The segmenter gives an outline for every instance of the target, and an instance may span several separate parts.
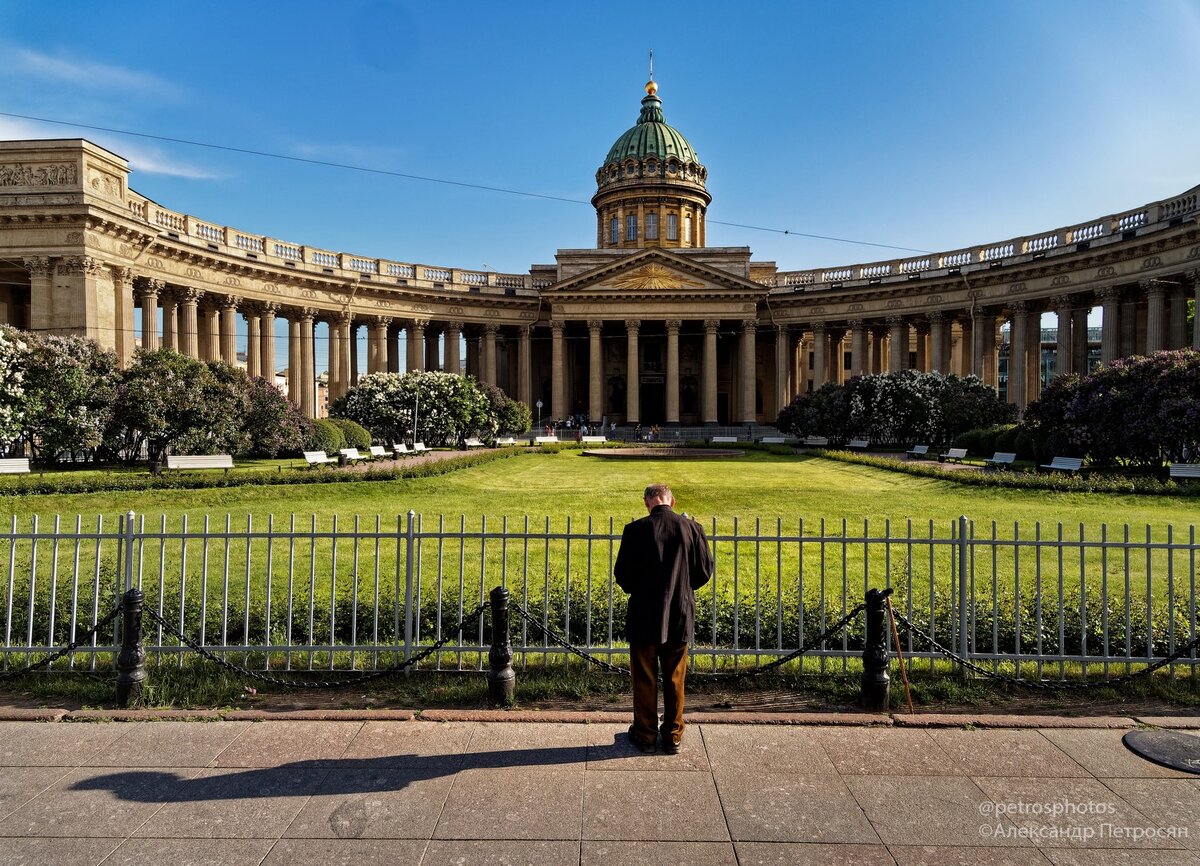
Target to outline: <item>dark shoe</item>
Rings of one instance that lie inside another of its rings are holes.
[[[668,739],[664,739],[662,746],[662,751],[667,755],[676,755],[680,752],[681,744],[672,741]]]
[[[652,742],[646,742],[635,736],[631,729],[627,735],[630,742],[641,754],[654,754],[656,750],[656,745]]]

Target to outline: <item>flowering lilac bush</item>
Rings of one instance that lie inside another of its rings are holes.
[[[852,438],[863,438],[877,444],[905,445],[918,442],[939,445],[949,443],[959,434],[970,429],[1001,424],[1014,419],[1015,409],[1001,401],[994,390],[973,375],[964,378],[908,370],[853,378],[844,385],[827,384],[811,394],[798,395],[780,414],[776,423],[780,430],[797,436],[820,435],[840,443]]]
[[[1157,469],[1167,462],[1194,462],[1200,460],[1200,352],[1187,349],[1121,359],[1084,377],[1073,375],[1057,377],[1044,391],[1041,398],[1027,408],[1023,426],[1033,438],[1040,460],[1056,455],[1083,457],[1096,466],[1131,465]]]
[[[24,382],[26,362],[26,342],[23,334],[10,327],[0,324],[0,445],[11,442],[21,433],[24,420]]]
[[[99,348],[93,340],[73,336],[32,337],[27,343],[24,407],[24,438],[35,457],[43,461],[54,462],[69,454],[92,456],[103,445],[104,433],[111,419],[118,374],[116,358],[113,353]]]

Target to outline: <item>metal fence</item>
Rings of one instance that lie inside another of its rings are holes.
[[[362,518],[149,517],[132,513],[116,518],[14,518],[0,537],[0,563],[5,605],[0,667],[18,668],[74,641],[106,617],[129,585],[143,589],[147,608],[162,617],[145,634],[152,663],[184,665],[188,653],[170,629],[223,656],[260,670],[375,670],[395,664],[436,641],[451,638],[428,662],[438,669],[482,669],[488,647],[482,619],[459,634],[459,622],[501,584],[530,616],[514,618],[513,648],[519,664],[566,664],[569,658],[537,625],[548,627],[587,653],[614,660],[624,655],[625,596],[611,578],[622,525],[613,519],[501,519],[408,515]],[[1195,528],[977,524],[962,518],[952,521],[861,521],[703,520],[716,563],[716,578],[696,592],[696,634],[690,662],[698,670],[730,671],[784,656],[815,637],[862,601],[867,588],[893,587],[893,605],[924,634],[979,664],[1043,677],[1108,676],[1172,653],[1197,635],[1197,544]],[[857,669],[864,628],[858,617],[794,665],[806,672]],[[74,669],[108,668],[120,638],[114,622],[59,664]],[[932,668],[938,656],[925,641],[905,632],[900,650]],[[1177,662],[1195,672],[1195,652]]]

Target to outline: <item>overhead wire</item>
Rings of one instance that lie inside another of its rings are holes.
[[[0,111],[0,116],[164,142],[265,158],[378,175],[537,199],[590,206],[591,202],[587,200],[498,186],[416,174],[388,169],[278,153],[248,148],[116,128]],[[726,221],[707,219],[707,223],[800,238],[820,240],[916,253],[927,253],[932,251],[876,242],[870,242],[792,230]]]

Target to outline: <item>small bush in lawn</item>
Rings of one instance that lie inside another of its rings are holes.
[[[306,450],[323,451],[327,453],[333,453],[347,446],[346,438],[340,426],[332,421],[325,419],[321,419],[314,422],[306,442]]]
[[[340,429],[344,437],[345,443],[344,447],[354,448],[362,450],[369,449],[372,443],[372,437],[368,430],[356,422],[345,418],[333,418],[329,421]]]

